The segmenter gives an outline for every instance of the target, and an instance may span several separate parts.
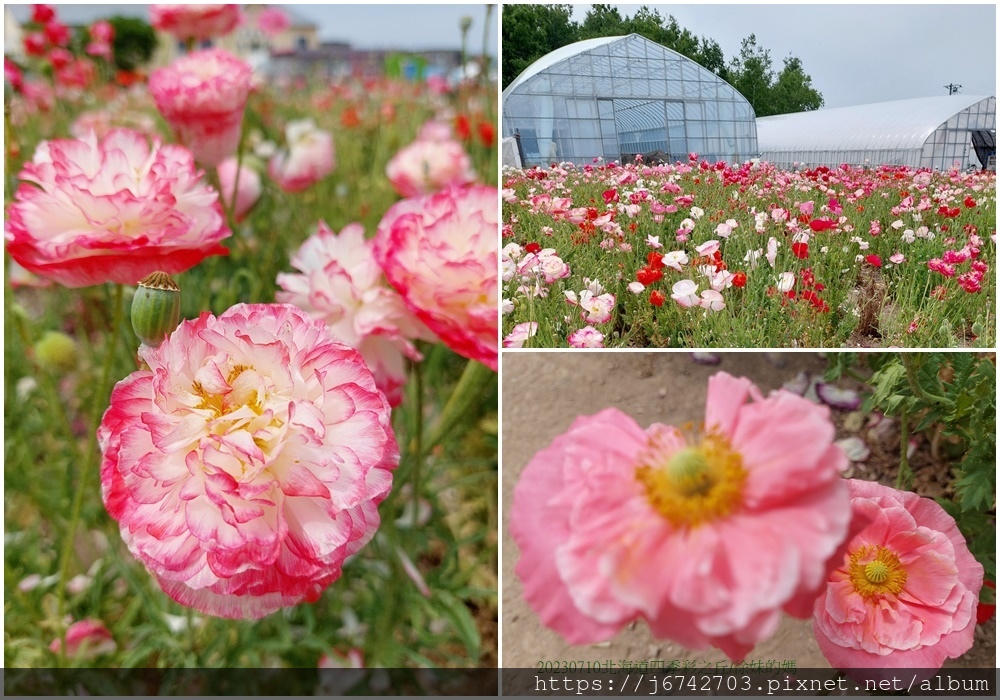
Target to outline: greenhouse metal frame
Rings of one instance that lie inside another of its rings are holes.
[[[928,97],[757,118],[758,141],[762,159],[782,167],[835,167],[842,164],[857,166],[897,165],[942,170],[988,167],[991,150],[995,135],[996,111],[996,96],[957,95]]]
[[[707,69],[680,54],[636,34],[585,40],[558,49],[535,61],[503,91],[503,136],[518,136],[524,167],[560,162],[589,163],[599,157],[607,161],[631,161],[636,154],[663,151],[669,160],[685,160],[692,151],[708,161],[742,162],[757,155],[756,122],[751,104],[730,85]]]

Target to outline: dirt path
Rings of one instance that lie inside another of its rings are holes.
[[[524,466],[538,450],[548,445],[555,436],[565,431],[576,416],[591,414],[613,405],[635,418],[643,427],[655,421],[675,425],[702,421],[708,377],[720,370],[752,379],[766,393],[781,386],[802,371],[821,375],[827,364],[816,352],[784,353],[722,353],[723,363],[717,367],[695,364],[687,352],[636,353],[628,352],[524,352],[504,352],[502,385],[503,399],[502,472],[503,513],[502,602],[502,666],[509,668],[538,668],[539,661],[646,662],[694,660],[698,667],[729,663],[724,654],[718,650],[692,651],[672,643],[653,639],[644,622],[637,622],[608,642],[589,646],[570,646],[557,634],[544,627],[523,599],[521,585],[513,570],[519,554],[506,527],[514,487]],[[791,662],[798,668],[829,668],[815,641],[810,622],[786,617],[776,635],[756,646],[748,661]],[[995,660],[995,622],[977,629],[977,645],[963,658],[947,665],[993,667]]]

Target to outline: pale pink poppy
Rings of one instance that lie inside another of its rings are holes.
[[[218,165],[217,172],[221,189],[221,196],[224,203],[228,206],[233,206],[233,213],[237,221],[241,221],[256,203],[262,193],[262,185],[260,177],[256,170],[244,164],[238,167],[239,176],[237,180],[238,159],[234,156],[228,158]],[[233,194],[235,190],[235,206],[233,202]]]
[[[779,292],[786,293],[792,290],[795,284],[795,275],[791,272],[782,272],[777,279],[777,288]]]
[[[424,140],[420,139],[410,144],[395,154],[386,166],[386,175],[398,193],[405,198],[422,194],[428,194],[452,185],[462,185],[474,182],[477,178],[470,158],[460,143],[453,140]]]
[[[498,365],[498,210],[498,189],[490,186],[470,186],[463,188],[449,188],[432,195],[402,200],[391,207],[380,222],[374,241],[374,253],[388,280],[401,294],[407,306],[452,350],[496,370]]]
[[[406,308],[400,295],[387,284],[372,252],[371,241],[366,240],[363,227],[357,223],[348,224],[337,235],[321,220],[315,234],[309,237],[291,258],[291,265],[301,274],[279,273],[276,283],[284,290],[276,292],[275,301],[295,304],[315,319],[325,322],[333,338],[349,345],[360,352],[392,406],[400,405],[406,380],[406,360],[420,361],[422,357],[414,344],[416,340],[436,341],[435,336]]]
[[[196,4],[152,4],[150,8],[150,22],[154,28],[169,34],[180,40],[205,40],[228,34],[242,22],[243,16],[239,5],[233,4],[212,5]]]
[[[101,655],[111,653],[117,650],[117,645],[112,634],[100,620],[94,619],[85,619],[72,623],[66,631],[66,656],[71,658],[78,656],[83,659],[93,659]],[[62,647],[62,638],[55,638],[48,648],[53,652],[58,654]]]
[[[378,503],[389,493],[398,453],[389,418],[389,407],[360,353],[332,339],[325,325],[290,304],[239,304],[217,318],[205,312],[198,319],[185,321],[156,349],[143,345],[138,353],[145,368],[117,383],[97,435],[102,452],[101,480],[104,505],[119,525],[124,542],[173,600],[207,614],[229,618],[260,618],[286,606],[315,601],[339,575],[345,559],[359,551],[374,535],[379,524]]]
[[[330,132],[319,129],[312,119],[290,121],[286,126],[286,150],[277,152],[269,161],[268,172],[282,190],[289,192],[298,192],[306,189],[331,173],[335,165],[333,138]]]
[[[976,611],[985,568],[973,557],[953,518],[933,500],[872,482],[848,479],[853,517],[850,536],[825,589],[814,603],[814,629],[821,651],[834,668],[861,669],[860,677],[882,677],[879,669],[939,669],[947,658],[957,658],[972,648],[976,623]]]
[[[582,310],[581,317],[589,324],[600,324],[605,323],[611,320],[612,314],[616,301],[615,295],[608,293],[600,294],[596,294],[588,288],[580,292],[578,304]]]
[[[676,282],[672,287],[672,292],[671,296],[681,307],[690,307],[699,305],[700,301],[697,294],[698,286],[694,281],[686,279]]]
[[[713,311],[719,311],[725,308],[725,305],[722,294],[718,291],[714,290],[705,290],[701,292],[701,298],[699,301],[699,305],[704,308]]]
[[[82,139],[43,141],[19,175],[21,182],[8,209],[4,232],[9,254],[26,269],[71,288],[110,282],[134,284],[154,270],[177,274],[194,266],[208,256],[228,253],[219,242],[230,235],[216,192],[204,183],[189,150],[173,145],[162,145],[130,130],[115,129],[99,140],[93,133]]]
[[[197,161],[206,166],[215,167],[226,158],[236,152],[240,139],[243,115],[250,88],[252,69],[246,62],[221,49],[210,49],[192,53],[177,59],[171,65],[154,71],[149,78],[149,89],[157,108],[175,132],[179,140],[191,149]]]
[[[783,612],[807,618],[828,574],[827,564],[845,538],[851,513],[847,488],[840,474],[848,461],[834,444],[835,430],[828,409],[781,389],[765,398],[749,380],[720,373],[709,380],[704,432],[699,436],[657,423],[644,432],[631,418],[614,408],[579,418],[548,447],[535,454],[519,477],[509,523],[521,556],[516,567],[528,602],[544,623],[575,645],[606,641],[636,618],[646,618],[653,635],[695,649],[717,646],[734,660],[742,660],[757,642],[775,633]]]
[[[538,328],[538,322],[524,322],[514,326],[511,332],[503,339],[503,347],[508,348],[521,348],[528,339],[536,335]]]

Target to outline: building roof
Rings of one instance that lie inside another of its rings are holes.
[[[759,148],[762,152],[805,151],[821,149],[851,150],[904,149],[920,149],[931,134],[956,114],[985,100],[993,100],[993,110],[995,114],[995,97],[979,95],[955,94],[957,95],[918,98],[757,118],[757,131]]]
[[[575,42],[554,50],[541,57],[531,64],[503,91],[504,95],[511,91],[539,73],[562,61],[592,49],[626,38],[625,36],[614,36],[610,37],[603,37]]]

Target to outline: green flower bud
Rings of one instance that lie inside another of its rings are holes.
[[[158,347],[168,335],[176,329],[180,320],[180,288],[168,274],[159,271],[152,273],[141,280],[132,301],[131,318],[134,332],[142,343],[150,347]]]
[[[67,372],[75,367],[77,360],[77,345],[74,339],[64,333],[48,330],[34,346],[35,357],[39,365],[46,370],[57,372]]]

